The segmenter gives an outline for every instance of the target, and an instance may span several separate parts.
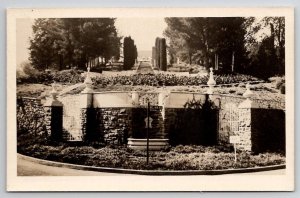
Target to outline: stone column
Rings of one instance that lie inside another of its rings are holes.
[[[162,106],[161,112],[162,118],[162,132],[163,138],[167,138],[168,134],[167,136],[165,128],[166,108],[166,106],[170,105],[169,104],[169,100],[170,92],[164,89],[163,90],[163,91],[159,93],[158,100],[158,105],[161,106]]]
[[[52,91],[50,92],[51,96],[44,104],[45,116],[46,127],[48,135],[52,141],[60,141],[62,140],[63,126],[63,104],[59,101],[57,100],[57,96],[58,94],[55,88],[55,84],[52,84]]]
[[[253,95],[252,90],[251,92],[249,82],[246,86],[247,90],[246,91],[243,95],[246,99],[241,103],[240,103],[238,107],[239,115],[239,130],[237,131],[235,135],[238,135],[240,138],[240,143],[237,144],[237,148],[242,150],[251,151],[252,151],[252,137],[251,139],[252,131],[252,119],[251,115],[253,108],[257,108],[257,106],[255,102],[250,99]]]
[[[93,113],[94,112],[93,105],[93,98],[92,79],[91,81],[89,70],[90,72],[90,68],[88,66],[87,73],[84,83],[85,84],[85,88],[81,93],[80,103],[81,115],[81,122],[82,136],[82,140],[84,141],[88,141],[92,140],[92,136],[91,134],[96,131],[93,131],[93,118],[94,120]]]

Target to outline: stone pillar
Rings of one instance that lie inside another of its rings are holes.
[[[57,100],[57,96],[58,94],[55,88],[55,84],[52,84],[52,91],[50,92],[51,96],[44,104],[45,116],[46,129],[48,134],[48,136],[51,140],[56,141],[61,141],[62,139],[63,125],[63,104],[59,101]]]
[[[162,134],[163,138],[167,138],[168,134],[166,134],[166,129],[165,131],[166,125],[165,127],[166,122],[165,124],[166,112],[166,108],[169,104],[169,100],[170,92],[164,89],[163,90],[163,91],[159,93],[158,100],[158,105],[163,107],[161,109],[162,120],[163,124],[162,122]]]
[[[80,105],[81,113],[81,118],[82,140],[85,141],[90,141],[92,138],[92,133],[95,132],[93,128],[93,119],[95,118],[93,115],[94,110],[93,107],[93,96],[92,81],[89,74],[90,68],[88,68],[88,69],[85,81],[84,80],[85,88],[81,93]]]
[[[139,93],[135,91],[132,91],[131,94],[131,101],[133,106],[137,106],[139,103]]]
[[[246,99],[241,103],[240,103],[238,107],[239,115],[239,124],[238,122],[239,130],[234,134],[239,136],[241,141],[237,144],[237,148],[241,150],[252,151],[252,137],[251,139],[252,133],[252,119],[251,114],[254,108],[258,108],[255,102],[250,99],[253,95],[252,91],[250,90],[250,86],[248,83],[246,86],[247,90],[246,91],[243,95]]]

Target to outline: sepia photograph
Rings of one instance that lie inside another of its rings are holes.
[[[8,58],[7,69],[8,113],[7,152],[8,156],[7,167],[8,180],[7,187],[9,191],[82,191],[253,191],[271,190],[276,191],[292,191],[294,187],[294,56],[293,8],[226,8],[197,8],[191,9],[151,8],[137,9],[133,8],[77,9],[11,9],[7,11]]]

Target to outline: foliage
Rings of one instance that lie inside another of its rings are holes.
[[[66,70],[55,72],[51,75],[53,75],[53,80],[54,82],[65,83],[79,83],[84,81],[84,77],[81,75],[83,71],[81,70],[76,70],[70,69],[72,70]]]
[[[51,68],[55,68],[60,70],[71,67],[85,68],[89,62],[98,57],[103,57],[107,60],[114,56],[119,56],[120,40],[121,38],[117,36],[117,32],[114,25],[115,19],[111,18],[74,18],[70,19],[58,18],[40,18],[35,20],[33,27],[33,36],[30,40],[30,60],[34,67],[40,70]]]
[[[260,77],[265,78],[276,75],[281,75],[285,73],[285,17],[265,17],[259,20],[255,18],[251,17],[247,19],[247,33],[246,46],[249,53],[248,56],[249,60],[249,67],[247,68],[247,72]],[[261,38],[260,40],[257,38]]]
[[[36,75],[27,75],[19,76],[17,77],[17,81],[19,84],[22,83],[37,83],[50,84],[54,82],[65,83],[79,83],[84,81],[84,77],[80,74],[84,71],[80,70],[76,70],[72,69],[71,70],[53,71],[43,71],[39,72],[38,70],[35,74]]]
[[[240,17],[225,17],[219,18],[207,17],[179,18],[166,18],[165,20],[168,26],[164,33],[170,40],[169,51],[185,62],[190,64],[195,63],[203,65],[207,68],[212,67],[213,59],[215,54],[220,55],[219,59],[223,66],[223,70],[231,70],[232,54],[234,53],[236,58],[235,60],[235,64],[240,67],[235,71],[241,71],[243,67],[245,55],[244,42],[245,29],[243,26],[245,19]]]
[[[19,65],[18,64],[17,71],[17,76],[16,74],[17,79],[20,78],[26,78],[30,76],[35,76],[40,74],[40,72],[31,65],[30,62],[25,62],[27,61],[23,62]]]
[[[181,86],[202,85],[206,85],[208,78],[207,76],[177,76],[173,74],[154,74],[156,75],[148,74],[136,74],[128,76],[112,76],[108,77],[102,76],[94,78],[93,81],[96,86],[100,85],[105,87],[109,85],[128,85],[135,86],[139,85],[158,86]],[[257,81],[258,79],[251,76],[239,74],[227,74],[225,75],[216,75],[215,77],[217,84],[224,84],[237,83],[251,81]]]
[[[80,147],[56,146],[58,147],[34,144],[26,147],[22,153],[28,155],[44,159],[56,161],[92,166],[117,168],[134,169],[168,170],[216,170],[238,168],[244,168],[265,166],[281,164],[285,164],[285,158],[283,155],[276,153],[262,153],[258,155],[252,155],[248,152],[238,151],[237,156],[237,163],[234,162],[234,154],[232,151],[228,152],[223,152],[221,148],[217,146],[212,147],[196,146],[193,145],[185,146],[180,145],[172,148],[168,151],[162,151],[150,152],[150,164],[146,165],[146,151],[133,150],[125,147],[110,148],[106,147],[96,149],[88,146]]]
[[[161,38],[157,37],[155,41],[155,47],[152,48],[152,58],[154,61],[152,62],[156,64],[153,65],[161,70],[166,71],[167,67],[166,47],[166,42],[165,38]]]
[[[124,56],[124,69],[127,70],[131,69],[135,63],[135,61],[137,58],[137,49],[135,43],[134,45],[134,40],[131,39],[131,37],[125,37],[124,40],[124,51],[123,49]]]
[[[267,78],[276,74],[284,75],[285,69],[285,17],[265,17],[261,18],[249,17],[224,17],[220,18],[208,17],[179,18],[166,18],[167,28],[164,35],[171,41],[168,47],[171,57],[179,57],[181,61],[191,64],[192,63],[203,65],[207,68],[212,67],[217,56],[219,64],[219,70],[226,71],[231,71],[231,67],[233,62],[234,55],[234,71],[254,75],[263,78]]]

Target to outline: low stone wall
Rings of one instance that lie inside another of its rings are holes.
[[[251,150],[256,153],[270,151],[279,151],[277,150],[285,151],[285,112],[280,109],[251,109]]]
[[[181,92],[142,93],[136,92],[106,92],[96,93],[92,92],[75,95],[64,95],[59,98],[62,104],[62,111],[54,113],[56,106],[44,107],[36,100],[31,99],[25,100],[18,100],[18,123],[26,123],[26,121],[21,121],[27,113],[23,112],[32,112],[35,116],[40,115],[39,120],[40,126],[49,133],[55,133],[55,125],[63,125],[63,130],[62,134],[51,134],[56,137],[61,137],[66,141],[95,141],[113,145],[119,145],[126,144],[128,138],[146,138],[147,131],[145,120],[147,116],[147,100],[151,105],[149,115],[152,121],[149,131],[149,137],[155,139],[169,139],[171,145],[186,144],[200,144],[204,145],[225,144],[229,144],[229,137],[237,134],[240,138],[238,145],[239,149],[257,152],[261,152],[269,150],[283,149],[285,146],[285,120],[284,103],[278,103],[271,101],[254,99],[255,107],[239,108],[240,104],[246,100],[242,97],[234,97],[226,95],[209,95],[197,93]],[[58,115],[55,117],[63,122],[61,123],[54,119],[54,114],[62,114],[62,119]]]
[[[170,141],[170,145],[180,145],[178,144],[186,145],[190,144],[201,145],[213,145],[217,144],[218,136],[217,138],[218,124],[218,116],[219,112],[218,109],[192,109],[166,108],[166,118],[164,121],[165,132]]]
[[[17,100],[17,110],[16,114],[17,118],[17,131],[18,133],[22,133],[24,131],[29,131],[33,133],[33,134],[38,133],[47,133],[47,132],[51,127],[51,120],[46,120],[45,117],[48,112],[46,111],[45,110],[39,99],[27,97],[18,97]]]
[[[118,145],[125,144],[127,143],[127,139],[131,130],[132,126],[131,122],[132,120],[132,109],[128,108],[97,108],[95,109],[96,113],[96,123],[99,123],[98,124],[94,130],[96,129],[98,132],[102,133],[104,143],[111,144]]]
[[[80,141],[83,139],[82,128],[82,119],[86,118],[80,114],[82,113],[80,108],[81,100],[81,96],[82,95],[78,94],[76,95],[63,95],[65,96],[59,98],[63,105],[63,139],[69,141]]]

